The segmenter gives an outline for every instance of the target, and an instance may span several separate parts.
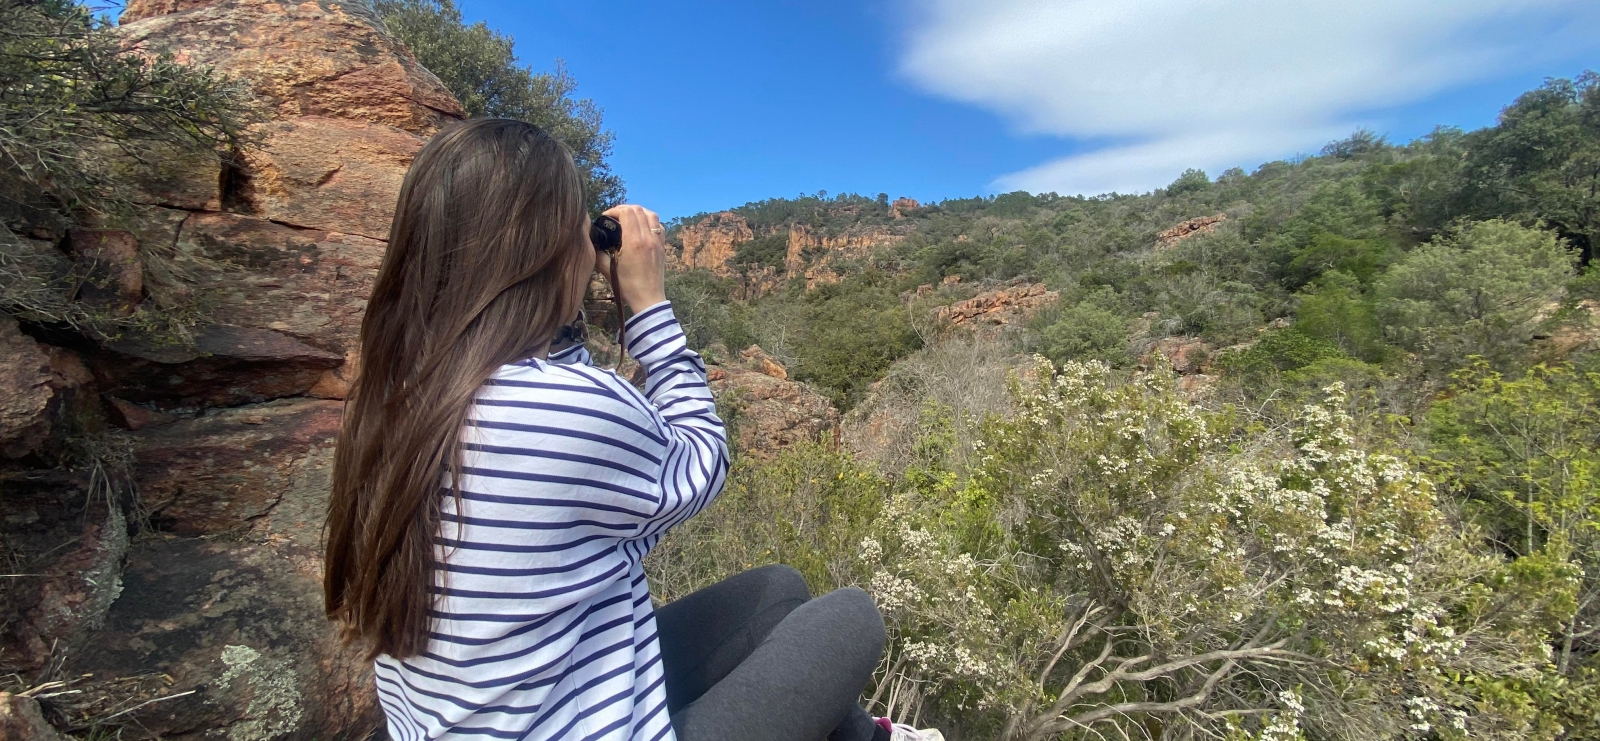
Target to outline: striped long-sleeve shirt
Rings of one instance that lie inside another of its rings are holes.
[[[627,323],[628,350],[648,371],[643,394],[608,370],[593,368],[581,346],[545,360],[531,359],[499,368],[479,391],[462,436],[465,451],[459,524],[453,497],[443,496],[434,623],[425,653],[399,661],[385,654],[375,661],[376,683],[391,737],[399,741],[467,737],[506,739],[674,739],[668,716],[654,614],[641,561],[665,531],[699,512],[723,487],[728,463],[725,427],[716,413],[701,358],[689,348],[668,302],[636,313]]]

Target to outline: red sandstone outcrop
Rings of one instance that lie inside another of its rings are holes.
[[[785,260],[787,278],[805,277],[808,289],[820,285],[837,282],[839,277],[832,267],[837,261],[862,257],[879,247],[893,244],[903,239],[904,235],[895,233],[884,227],[867,227],[848,230],[839,234],[822,234],[802,224],[791,224],[789,231]]]
[[[789,224],[784,264],[781,271],[765,265],[740,267],[733,262],[740,245],[762,236],[755,233],[746,219],[732,212],[720,212],[679,228],[678,235],[682,250],[669,258],[674,269],[705,269],[724,277],[739,277],[744,287],[742,298],[753,298],[774,289],[787,280],[805,278],[808,288],[837,281],[839,276],[833,269],[835,261],[863,257],[876,248],[897,242],[905,236],[882,226],[856,227],[837,233],[823,232],[803,224]]]
[[[891,204],[889,212],[891,218],[898,220],[904,218],[908,212],[921,208],[921,204],[914,199],[907,197],[901,197],[895,199]]]
[[[752,346],[720,364],[707,366],[711,389],[722,401],[722,408],[733,410],[731,423],[735,436],[731,443],[741,454],[767,459],[784,449],[801,442],[828,438],[838,433],[840,414],[826,398],[805,383],[789,380],[786,367],[757,346]],[[728,354],[719,349],[707,352],[716,361]]]
[[[1220,223],[1226,221],[1227,217],[1225,213],[1211,216],[1197,217],[1182,222],[1158,234],[1157,249],[1171,248],[1184,239],[1194,236],[1212,233]]]
[[[738,243],[751,240],[755,236],[746,219],[731,212],[720,212],[709,216],[694,224],[686,225],[679,230],[679,238],[682,244],[682,251],[675,261],[675,265],[684,269],[704,268],[718,275],[729,275],[732,271],[732,261]]]
[[[1204,374],[1209,369],[1217,349],[1212,345],[1196,337],[1165,337],[1157,340],[1141,356],[1141,364],[1148,366],[1159,355],[1180,375]]]
[[[76,354],[69,350],[41,344],[21,332],[16,320],[0,314],[0,459],[15,459],[38,454],[48,458],[62,444],[62,437],[70,431],[75,417],[83,413],[85,405],[94,404],[85,387],[91,380],[88,372]]]
[[[366,121],[427,137],[449,121],[464,117],[464,110],[438,78],[419,64],[409,50],[389,35],[367,2],[278,2],[274,0],[129,0],[119,20],[127,48],[145,52],[171,52],[178,63],[213,67],[219,72],[243,81],[279,122],[305,116]]]
[[[992,330],[1011,326],[1030,318],[1040,310],[1058,300],[1060,293],[1048,290],[1043,283],[1014,282],[1006,287],[982,293],[970,299],[949,306],[941,307],[935,312],[935,320],[953,327],[968,327],[979,330]]]

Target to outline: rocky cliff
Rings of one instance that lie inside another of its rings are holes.
[[[747,219],[730,210],[706,216],[677,228],[675,236],[681,247],[670,256],[670,267],[680,270],[705,269],[721,277],[738,278],[745,290],[740,298],[748,299],[769,291],[790,280],[805,280],[808,288],[838,281],[839,277],[835,267],[839,262],[868,256],[875,249],[893,244],[905,238],[905,230],[883,225],[861,224],[834,231],[797,223],[781,225],[769,233],[757,234]],[[782,266],[738,264],[735,259],[741,245],[756,239],[786,236]],[[895,202],[897,208],[908,210],[918,207],[914,200],[900,199]],[[892,218],[900,219],[900,210]]]
[[[152,292],[144,285],[153,253],[184,279],[178,289],[210,316],[185,344],[134,334],[113,341],[0,319],[0,450],[12,462],[0,476],[0,521],[10,573],[0,587],[0,670],[63,683],[39,695],[46,716],[72,732],[111,718],[142,736],[248,739],[363,737],[382,723],[366,662],[338,643],[321,613],[320,536],[342,397],[355,370],[358,328],[404,173],[428,136],[464,113],[449,91],[389,35],[365,2],[234,0],[131,0],[119,33],[135,53],[164,51],[241,79],[270,118],[231,168],[206,157],[171,163],[177,175],[145,186],[143,219],[129,230],[80,230],[39,241],[70,269],[100,271],[104,291],[75,297],[130,311]],[[46,466],[67,435],[90,433],[109,447],[106,468],[80,472]]]

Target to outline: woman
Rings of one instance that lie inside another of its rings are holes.
[[[666,530],[701,511],[721,490],[728,465],[726,434],[707,386],[704,363],[688,347],[663,291],[664,231],[655,213],[633,205],[608,210],[624,227],[613,286],[633,314],[624,325],[627,349],[648,373],[642,393],[607,370],[593,368],[582,345],[552,342],[579,311],[591,272],[609,273],[611,257],[590,245],[581,176],[565,147],[536,126],[505,119],[475,119],[447,126],[420,151],[403,181],[385,255],[361,327],[362,370],[350,393],[336,450],[326,556],[325,609],[369,653],[391,737],[402,741],[465,736],[516,739],[885,739],[893,731],[854,704],[882,652],[885,628],[869,597],[853,587],[811,599],[797,573],[784,567],[757,568],[654,611],[640,562]]]

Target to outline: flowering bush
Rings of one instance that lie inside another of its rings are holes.
[[[1355,436],[1337,383],[1286,428],[1253,429],[1231,413],[1204,411],[1176,394],[1170,374],[1118,377],[1102,364],[1069,362],[1059,374],[1042,358],[1033,372],[1012,378],[1018,412],[986,423],[977,461],[964,471],[944,470],[931,455],[890,500],[857,554],[894,635],[885,674],[872,699],[898,715],[919,714],[1006,739],[1100,736],[1116,725],[1124,737],[1191,728],[1239,738],[1525,737],[1542,729],[1528,699],[1505,682],[1531,681],[1547,668],[1549,613],[1534,596],[1570,574],[1513,569],[1451,520],[1429,479],[1396,455],[1367,449]]]

